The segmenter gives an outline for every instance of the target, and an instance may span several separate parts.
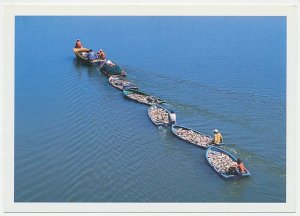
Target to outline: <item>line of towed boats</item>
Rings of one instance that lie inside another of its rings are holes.
[[[155,126],[171,126],[171,130],[174,135],[185,142],[195,145],[207,151],[205,155],[207,163],[222,177],[226,179],[235,178],[246,177],[250,176],[250,172],[247,169],[245,173],[240,173],[237,169],[234,174],[228,172],[229,168],[232,167],[237,166],[237,158],[227,151],[218,147],[224,145],[224,143],[214,144],[212,137],[201,132],[178,124],[171,121],[170,114],[171,113],[167,108],[163,106],[164,100],[155,96],[139,90],[138,86],[126,78],[126,72],[117,65],[115,64],[107,64],[107,60],[100,60],[100,59],[89,61],[86,54],[91,50],[87,48],[72,48],[77,58],[88,64],[95,65],[99,65],[99,70],[109,77],[108,80],[111,85],[117,89],[122,91],[125,97],[136,102],[150,106],[148,109],[148,116]]]
[[[201,132],[181,125],[175,124],[170,123],[170,111],[166,108],[160,105],[155,104],[148,108],[148,115],[151,121],[157,126],[171,126],[171,130],[174,135],[180,139],[186,142],[197,146],[203,149],[206,149],[206,160],[211,167],[222,177],[226,179],[238,178],[242,177],[246,177],[250,176],[250,173],[246,168],[245,173],[240,173],[237,168],[234,173],[230,173],[230,167],[237,167],[237,158],[227,151],[218,147],[224,145],[224,143],[216,144],[213,143],[213,139],[212,137]]]

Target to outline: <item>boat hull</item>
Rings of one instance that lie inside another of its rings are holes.
[[[93,65],[94,64],[101,64],[101,63],[106,61],[104,60],[99,59],[91,60],[90,60],[85,56],[82,54],[90,52],[90,49],[88,48],[73,48],[73,51],[75,55],[77,58],[78,59],[87,64]]]
[[[170,114],[170,111],[167,109],[159,105],[152,105],[152,106],[148,108],[148,116],[154,125],[159,126],[167,126],[173,123],[170,122],[169,116]],[[155,119],[153,115],[152,114],[152,110],[154,110],[155,109],[161,109],[165,112],[167,116],[167,120],[163,120],[162,118],[162,121],[155,121]]]
[[[249,171],[247,170],[246,169],[246,173],[239,173],[239,172],[236,174],[228,174],[225,172],[221,171],[214,165],[212,161],[209,157],[209,156],[212,151],[214,152],[221,153],[228,156],[232,161],[236,162],[237,160],[237,158],[233,155],[225,150],[214,146],[210,146],[206,151],[206,159],[208,163],[212,168],[214,170],[222,177],[226,179],[232,179],[244,177],[248,177],[251,175]]]
[[[154,104],[161,104],[165,102],[161,99],[154,96],[152,96],[143,92],[136,90],[130,89],[132,90],[123,90],[124,95],[128,98],[132,100],[143,104],[150,105],[150,106]],[[136,98],[132,97],[134,93],[135,96],[137,96]],[[137,98],[141,98],[140,100]]]
[[[179,125],[172,125],[172,131],[175,136],[183,140],[188,143],[196,145],[204,149],[206,149],[211,145],[212,145],[209,140],[212,140],[212,137],[203,133],[190,128]],[[201,136],[203,141],[203,145],[201,141],[197,142],[192,140],[185,139],[182,135],[181,137],[177,132],[178,129],[186,130],[191,131],[199,136]],[[207,140],[206,142],[204,141]],[[223,144],[218,144],[221,145]]]
[[[109,77],[109,83],[114,87],[120,90],[126,89],[124,90],[134,89],[138,89],[138,87],[134,84],[131,82],[127,80],[126,79],[124,76],[117,75],[113,75]]]
[[[100,64],[100,71],[109,77],[112,76],[117,75],[122,76],[126,76],[126,72],[117,65],[116,64],[112,66],[108,65],[105,62]]]

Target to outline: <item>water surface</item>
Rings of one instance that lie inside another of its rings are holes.
[[[15,97],[15,202],[286,202],[286,21],[284,17],[51,17],[16,16]],[[214,128],[218,128],[223,134],[226,144],[225,149],[240,157],[252,174],[251,178],[229,181],[224,180],[206,163],[204,150],[175,138],[169,128],[156,128],[147,116],[147,106],[130,101],[108,83],[108,79],[95,67],[86,65],[76,59],[71,49],[78,37],[83,45],[96,50],[102,48],[110,59],[124,68],[129,78],[144,91],[165,99],[168,107],[176,112],[178,123],[211,135]]]

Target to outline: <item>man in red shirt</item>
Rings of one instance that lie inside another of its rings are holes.
[[[239,157],[237,160],[237,167],[240,173],[246,173],[246,170],[244,165],[240,159]]]
[[[231,175],[238,175],[242,174],[247,173],[246,169],[240,158],[238,158],[236,162],[236,165],[234,165],[230,167],[229,168],[226,174]]]

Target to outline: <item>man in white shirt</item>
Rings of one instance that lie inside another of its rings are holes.
[[[176,113],[175,115],[174,111],[171,110],[169,116],[169,120],[171,124],[176,124]]]

